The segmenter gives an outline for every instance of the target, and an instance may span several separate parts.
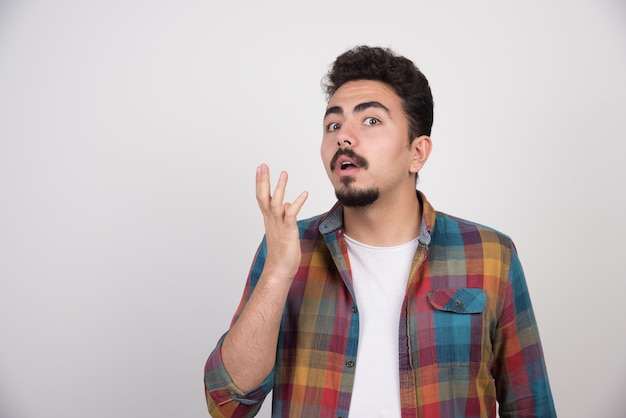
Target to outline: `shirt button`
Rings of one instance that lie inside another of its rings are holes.
[[[458,299],[455,303],[455,306],[458,308],[462,308],[463,306],[463,302],[459,300]]]
[[[346,361],[345,364],[346,367],[350,368],[354,367],[355,364],[354,361],[350,360],[348,361]]]
[[[359,312],[358,311],[357,307],[355,306],[352,307],[352,312],[355,313]]]

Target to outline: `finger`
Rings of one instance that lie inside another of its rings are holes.
[[[308,197],[308,192],[304,191],[290,204],[285,204],[285,218],[295,219],[306,201]]]
[[[283,171],[280,175],[270,203],[272,210],[276,210],[282,213],[283,209],[283,204],[285,193],[288,177],[287,172]]]
[[[256,174],[256,197],[260,208],[265,211],[269,209],[270,201],[271,200],[270,193],[270,188],[269,169],[266,164],[262,164],[257,167]]]

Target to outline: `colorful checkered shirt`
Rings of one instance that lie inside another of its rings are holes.
[[[496,417],[496,399],[501,417],[556,417],[537,327],[520,261],[510,238],[492,229],[435,211],[422,194],[417,192],[423,208],[422,229],[408,282],[399,325],[399,364],[402,417]],[[273,390],[273,417],[348,417],[358,349],[359,317],[342,225],[343,211],[339,204],[326,214],[300,221],[302,262],[291,287],[283,315],[274,370],[257,389],[244,393],[234,385],[223,365],[220,350],[223,337],[208,359],[205,368],[205,388],[209,412],[215,417],[248,417],[256,414],[266,396]],[[242,300],[233,319],[234,324],[254,288],[262,271],[266,254],[265,242],[262,242],[253,262]]]

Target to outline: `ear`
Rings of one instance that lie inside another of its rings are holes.
[[[424,165],[428,158],[431,151],[432,146],[432,142],[430,137],[426,135],[421,135],[423,136],[416,137],[410,145],[411,151],[411,156],[410,173],[418,173]]]

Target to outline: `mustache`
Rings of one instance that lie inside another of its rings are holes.
[[[343,149],[339,148],[333,157],[330,162],[330,169],[333,170],[335,169],[337,161],[341,156],[346,156],[353,160],[358,166],[365,169],[368,167],[368,163],[366,159],[357,154],[349,148]]]

